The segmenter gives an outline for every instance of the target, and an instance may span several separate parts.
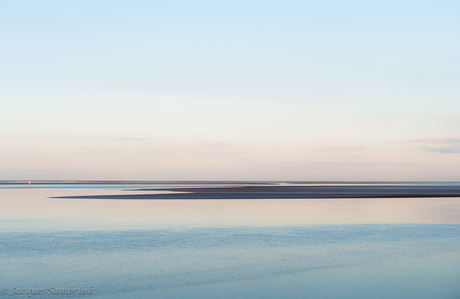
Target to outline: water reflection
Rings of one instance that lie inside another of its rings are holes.
[[[51,198],[51,196],[109,194],[123,194],[141,192],[100,189],[0,189],[0,266],[3,274],[1,284],[9,292],[15,288],[94,288],[93,298],[200,298],[312,298],[316,299],[333,298],[459,298],[460,264],[460,198],[312,199],[204,200],[126,200]],[[60,298],[48,294],[34,298]]]
[[[2,284],[8,288],[17,287],[94,287],[95,297],[109,298],[306,298],[459,298],[458,282],[460,278],[459,226],[450,224],[355,225],[317,225],[256,228],[252,227],[130,230],[122,231],[72,231],[1,233],[0,258],[3,273]]]
[[[62,220],[61,225],[78,221],[88,223],[112,226],[147,225],[226,226],[242,225],[267,226],[278,225],[388,223],[460,223],[460,198],[395,198],[371,199],[367,198],[355,199],[288,199],[224,200],[126,200],[49,198],[53,196],[72,195],[118,194],[137,193],[140,191],[127,191],[96,189],[34,189],[30,191],[25,189],[2,189],[0,193],[0,220],[41,219]]]

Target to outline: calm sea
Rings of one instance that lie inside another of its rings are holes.
[[[0,298],[156,298],[452,298],[460,298],[460,198],[314,199],[198,200],[123,200],[55,198],[59,196],[140,193],[137,189],[153,186],[149,184],[106,183],[79,185],[60,183],[27,186],[22,183],[14,184],[4,182],[0,190]],[[177,187],[191,185],[182,183],[172,184]]]

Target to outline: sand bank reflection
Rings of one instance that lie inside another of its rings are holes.
[[[119,226],[134,224],[139,225],[173,225],[204,226],[251,225],[260,226],[318,224],[409,223],[460,223],[460,198],[395,198],[373,199],[364,198],[358,199],[267,199],[245,200],[111,200],[89,199],[66,199],[50,198],[50,196],[97,194],[125,194],[133,191],[64,189],[16,190],[0,190],[0,220],[29,219],[57,219],[78,221],[101,220],[108,225],[115,224]]]

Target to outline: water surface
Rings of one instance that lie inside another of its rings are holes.
[[[32,296],[36,298],[51,298],[86,297],[90,295],[50,295],[48,289],[85,288],[93,287],[92,297],[103,298],[460,298],[460,198],[456,198],[300,199],[206,200],[112,200],[55,198],[72,195],[141,193],[136,185],[126,192],[126,184],[93,185],[88,186],[69,186],[30,188],[3,188],[0,193],[0,265],[3,274],[0,278],[0,286],[10,293],[14,289],[43,288],[47,293]],[[5,298],[24,297],[28,296],[4,294]]]

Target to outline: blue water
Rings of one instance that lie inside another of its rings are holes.
[[[44,290],[39,294],[31,294],[31,298],[182,298],[200,299],[207,298],[353,298],[358,299],[377,298],[430,298],[451,299],[460,298],[460,200],[456,198],[353,200],[321,201],[284,200],[202,201],[157,201],[65,200],[50,198],[48,194],[60,193],[49,186],[30,191],[12,187],[0,189],[0,298],[28,298],[27,289]],[[92,294],[49,294],[53,290],[79,289],[92,290]],[[99,184],[96,188],[117,189],[140,186],[120,184]],[[380,223],[373,224],[363,223],[369,214],[381,216]],[[261,218],[261,207],[277,209],[267,218]],[[355,223],[339,224],[326,222],[340,219]],[[318,211],[314,219],[308,219],[308,211]],[[215,216],[208,222],[202,222],[200,217]],[[253,220],[254,225],[243,224],[243,220]],[[155,222],[150,219],[160,215],[165,216]],[[84,189],[96,187],[83,185],[76,188]],[[290,216],[296,221],[288,222]],[[222,222],[218,217],[227,217]]]
[[[34,189],[36,188],[85,189],[97,189],[118,190],[122,189],[126,190],[135,189],[151,189],[174,188],[207,188],[212,187],[216,188],[221,187],[235,187],[250,186],[271,185],[272,182],[188,182],[148,182],[136,181],[114,182],[106,182],[90,181],[86,182],[82,181],[31,181],[30,187],[27,180],[22,180],[10,181],[0,180],[0,189],[26,189],[30,188]]]
[[[262,181],[260,182],[172,182],[165,182],[157,181],[148,182],[142,181],[108,182],[99,182],[95,181],[91,182],[77,181],[32,181],[30,187],[27,180],[20,180],[12,181],[0,180],[0,189],[25,188],[45,188],[78,189],[99,189],[116,190],[123,189],[127,190],[134,189],[161,189],[165,188],[169,189],[174,188],[207,188],[255,186],[262,186],[267,185],[271,186],[273,182]],[[279,182],[278,180],[277,185],[292,186],[389,186],[405,186],[448,187],[460,187],[460,182],[403,182],[399,183],[393,182],[356,183],[352,182]]]
[[[415,225],[336,225],[257,228],[253,227],[131,230],[123,231],[70,231],[39,233],[1,233],[0,256],[0,265],[3,275],[0,283],[7,288],[41,288],[94,287],[93,297],[108,298],[368,298],[460,298],[460,225]],[[53,295],[34,296],[34,298],[45,298]]]

